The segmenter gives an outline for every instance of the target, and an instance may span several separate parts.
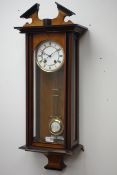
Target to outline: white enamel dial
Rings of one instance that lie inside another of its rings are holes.
[[[53,72],[61,68],[64,62],[64,52],[62,47],[57,43],[53,41],[45,41],[41,43],[38,48],[37,51],[36,57],[36,61],[39,67],[44,71],[49,72]]]
[[[58,133],[59,132],[61,128],[60,123],[57,122],[57,121],[53,121],[55,122],[51,123],[51,131],[55,133]]]

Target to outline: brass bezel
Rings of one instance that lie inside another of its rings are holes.
[[[61,119],[57,117],[55,117],[51,119],[49,123],[49,129],[50,133],[56,136],[57,136],[63,133],[64,129],[64,127],[63,123]],[[60,128],[62,128],[57,132],[53,132],[51,129],[51,124],[54,122],[56,122],[60,124]]]

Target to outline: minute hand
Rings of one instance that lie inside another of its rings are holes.
[[[59,51],[60,50],[57,50],[53,52],[50,56],[51,56],[55,53]]]

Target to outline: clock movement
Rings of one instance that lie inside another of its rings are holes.
[[[57,3],[56,3],[58,10],[58,16],[53,19],[46,19],[40,20],[38,16],[39,6],[41,5],[36,4],[19,17],[32,19],[32,23],[27,23],[21,27],[15,27],[15,29],[19,29],[20,33],[25,33],[26,39],[25,38],[26,44],[26,145],[20,147],[20,149],[23,149],[27,151],[31,151],[43,153],[48,159],[48,164],[44,167],[47,169],[51,169],[62,170],[66,166],[64,162],[64,155],[71,155],[76,146],[79,152],[83,147],[79,142],[79,107],[78,109],[79,101],[79,40],[82,35],[87,31],[87,28],[77,24],[73,24],[70,20],[66,22],[64,21],[64,17],[74,15],[74,13],[70,10]]]

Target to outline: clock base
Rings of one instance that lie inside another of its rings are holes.
[[[66,166],[64,162],[64,158],[63,155],[59,154],[61,155],[57,154],[59,155],[55,154],[47,154],[46,156],[48,159],[48,164],[43,168],[47,169],[56,170],[61,170],[65,168]]]
[[[48,164],[44,167],[45,169],[56,170],[63,170],[66,166],[64,162],[64,157],[65,155],[69,155],[69,156],[76,153],[74,151],[75,149],[78,154],[80,150],[81,152],[81,150],[84,151],[84,149],[83,145],[77,144],[79,145],[77,145],[71,150],[55,149],[50,148],[46,148],[31,146],[27,146],[25,145],[20,147],[19,149],[22,149],[26,151],[37,152],[42,153],[46,156],[48,160]]]

